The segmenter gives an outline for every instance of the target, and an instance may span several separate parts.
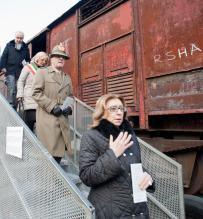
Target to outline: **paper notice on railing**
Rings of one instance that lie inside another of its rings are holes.
[[[134,163],[136,164],[131,164],[131,173],[132,181],[133,195],[133,199],[134,203],[144,202],[148,201],[147,200],[146,190],[141,190],[138,185],[138,184],[143,176],[143,172],[142,165],[141,163]]]
[[[7,127],[6,132],[6,152],[7,154],[15,156],[22,159],[22,151],[23,133],[23,127]]]

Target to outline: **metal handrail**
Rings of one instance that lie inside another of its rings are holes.
[[[12,107],[8,103],[0,93],[0,102],[1,106],[0,111],[0,118],[1,122],[0,129],[0,170],[1,174],[0,187],[0,213],[2,219],[13,218],[45,218],[49,219],[62,218],[76,218],[74,217],[93,219],[95,218],[94,212],[94,208],[74,183],[68,175],[64,172],[37,138],[25,124]],[[22,159],[10,155],[6,153],[6,129],[8,126],[15,127],[23,127],[23,155]],[[10,213],[16,217],[8,216],[8,211],[10,216]]]

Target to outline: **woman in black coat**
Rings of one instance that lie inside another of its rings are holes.
[[[149,219],[149,214],[146,202],[137,203],[133,203],[131,173],[130,164],[137,163],[141,163],[141,158],[139,145],[135,134],[129,123],[125,118],[126,114],[124,99],[118,95],[112,94],[106,94],[99,98],[96,104],[96,108],[93,117],[93,122],[92,129],[84,134],[81,140],[81,147],[79,164],[80,172],[80,177],[84,184],[91,187],[90,193],[88,198],[95,208],[97,219],[129,219],[138,218]],[[149,189],[153,189],[153,181],[151,177],[148,173],[144,172],[138,184],[141,190]]]

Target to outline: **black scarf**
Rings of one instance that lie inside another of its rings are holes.
[[[127,131],[129,135],[134,133],[134,131],[130,124],[127,120],[124,120],[120,126],[118,127],[113,124],[107,120],[106,119],[102,119],[99,124],[99,125],[94,128],[99,131],[103,136],[109,139],[110,137],[110,135],[112,135],[114,140],[118,137],[119,133],[123,131],[123,132]]]

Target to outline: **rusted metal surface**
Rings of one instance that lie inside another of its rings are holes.
[[[137,100],[136,99],[137,94],[136,93],[135,78],[133,62],[133,43],[132,34],[130,34],[114,41],[110,42],[105,46],[104,51],[104,74],[106,78],[106,92],[111,93],[115,93],[119,94],[123,96],[129,108],[130,107],[134,107],[132,111],[138,111],[139,109],[138,108],[139,104]]]
[[[134,63],[133,37],[132,33],[133,29],[133,15],[130,1],[128,1],[97,18],[80,27],[79,31],[80,51],[81,57],[80,61],[81,68],[80,75],[82,87],[82,96],[84,101],[92,106],[96,103],[96,99],[105,92],[110,92],[119,93],[123,95],[129,105],[133,107],[138,104],[135,97],[136,93],[136,89],[134,85],[134,70],[133,61]],[[94,86],[102,82],[102,86]]]
[[[81,64],[81,82],[84,83],[95,81],[97,81],[101,79],[103,74],[103,67],[102,52],[102,48],[100,47],[94,49],[81,54],[81,60],[80,58]]]
[[[156,137],[158,138],[141,138],[145,141],[152,145],[159,150],[165,153],[173,152],[178,151],[182,151],[186,149],[203,148],[203,140],[193,140],[189,139],[185,140],[169,139],[160,138]]]
[[[91,82],[84,84],[81,85],[82,89],[82,98],[85,103],[93,107],[95,107],[95,104],[97,100],[103,93],[103,86],[102,86],[103,84],[101,80],[97,81]]]
[[[173,156],[175,160],[181,164],[183,168],[183,180],[184,186],[185,188],[189,188],[190,186],[192,175],[195,163],[196,157],[197,152],[195,151],[191,151],[193,152],[189,152],[181,153],[180,155],[180,153]]]
[[[76,95],[78,95],[78,72],[77,68],[78,64],[77,62],[78,58],[77,43],[77,18],[76,13],[71,16],[70,16],[62,22],[57,25],[50,30],[49,37],[49,46],[50,50],[56,45],[60,43],[61,41],[64,45],[66,50],[66,52],[70,54],[70,58],[65,64],[64,68],[66,72],[70,74],[74,85],[73,87],[75,96]]]
[[[185,110],[185,113],[189,113],[200,112],[203,108],[203,71],[199,70],[191,72],[175,74],[149,79],[147,80],[148,84],[147,83],[148,91],[147,95],[148,101],[148,109],[150,115],[150,111],[162,111],[175,110],[179,111],[181,110]]]
[[[106,42],[123,35],[125,33],[127,33],[133,29],[133,17],[132,8],[131,6],[130,1],[120,5],[116,8],[112,9],[112,11],[101,16],[85,25],[80,28],[80,45],[81,51],[85,51],[89,49],[100,45],[105,43]]]
[[[105,65],[104,74],[107,77],[109,77],[117,75],[128,72],[132,72],[133,70],[133,60],[134,56],[133,51],[133,42],[132,35],[128,35],[126,36],[121,38],[114,41],[112,41],[105,45],[104,52],[104,61]]]
[[[94,49],[81,54],[81,60],[80,58],[81,64],[80,78],[81,80],[81,96],[83,101],[94,108],[96,101],[103,93],[103,81],[101,80],[103,73],[102,49],[101,47],[100,47]]]
[[[146,0],[144,1],[140,1],[140,13],[141,17],[140,22],[142,28],[143,46],[143,61],[146,77],[150,77],[187,70],[190,70],[195,68],[202,67],[203,53],[203,42],[202,38],[203,32],[203,26],[202,22],[203,18],[203,0],[197,0],[193,1],[187,0],[163,0],[165,1],[157,0],[151,0],[150,3]]]
[[[134,90],[132,73],[127,73],[129,74],[124,74],[114,77],[108,77],[107,80],[107,92],[110,93],[114,93],[119,94],[123,96],[128,107],[133,106],[134,106],[134,95],[135,91]]]
[[[101,1],[87,1],[87,3],[86,3],[81,7],[80,8],[80,22],[83,22],[84,21],[93,15],[98,13],[108,8],[116,2],[119,2],[119,0],[101,0],[103,1],[99,0]]]
[[[193,1],[183,0],[177,1],[173,0],[159,1],[151,0],[150,5],[145,1],[140,1],[140,19],[142,39],[142,46],[143,66],[146,84],[146,98],[145,102],[147,110],[147,114],[152,116],[155,115],[181,114],[196,113],[203,113],[203,71],[199,70],[195,70],[187,72],[182,71],[203,67],[203,43],[202,39],[203,31],[202,26],[203,12],[203,2],[200,0]]]
[[[193,170],[193,174],[191,180],[190,186],[187,190],[186,188],[185,191],[187,194],[196,194],[200,193],[203,187],[203,176],[202,172],[203,166],[203,150],[201,150],[197,152],[197,155],[194,168]]]
[[[192,1],[186,0],[168,0],[164,1],[158,0],[153,0],[149,2],[146,0],[111,1],[105,0],[100,2],[94,1],[83,1],[70,13],[66,13],[67,17],[62,17],[52,25],[49,32],[47,32],[47,46],[48,53],[58,42],[63,42],[71,58],[65,65],[65,71],[70,73],[73,81],[74,94],[87,102],[89,97],[93,106],[92,96],[91,92],[97,93],[97,97],[101,94],[108,92],[116,92],[126,90],[125,96],[129,106],[129,111],[130,115],[139,115],[140,128],[145,129],[150,128],[150,117],[157,115],[203,113],[203,71],[194,69],[203,66],[203,55],[202,51],[203,45],[202,37],[203,33],[202,23],[203,15],[203,1],[199,0]],[[84,23],[79,25],[77,22],[84,11],[87,12]],[[129,81],[122,83],[123,89],[118,82],[127,75],[130,77]],[[97,89],[94,84],[102,83]],[[183,70],[192,70],[188,72]]]
[[[203,139],[203,138],[200,137],[203,132],[203,117],[201,113],[197,114],[180,114],[180,111],[179,114],[173,115],[162,114],[161,116],[150,116],[150,121],[149,119],[150,127],[150,132],[158,131],[171,132],[174,130],[175,131],[180,133],[184,133],[188,132],[192,134],[193,133],[200,133],[196,136],[198,136],[198,139]],[[184,136],[186,136],[185,133]]]

